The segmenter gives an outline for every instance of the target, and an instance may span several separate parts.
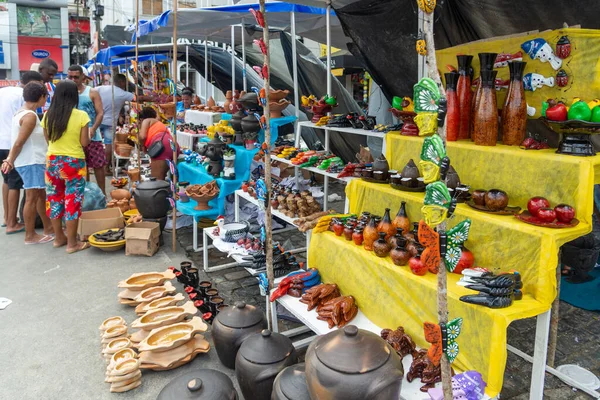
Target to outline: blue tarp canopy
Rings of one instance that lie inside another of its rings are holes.
[[[146,54],[142,55],[139,55],[138,58],[140,62],[151,60],[157,62],[169,61],[170,59],[166,56],[162,54]],[[112,65],[115,66],[126,64],[128,64],[136,60],[134,55],[130,57],[126,57],[114,58],[112,60]],[[90,60],[83,66],[88,68],[94,64],[94,60]],[[111,66],[111,61],[109,57],[108,64],[104,64],[99,62],[97,63],[106,66]],[[124,46],[118,46],[121,47],[126,47]]]
[[[249,10],[260,8],[258,3],[206,8],[184,9],[177,11],[177,36],[192,39],[206,39],[223,43],[231,43],[231,25],[244,25],[244,42],[252,42],[254,32],[261,32]],[[296,34],[322,43],[326,40],[326,9],[277,1],[265,4],[268,23],[270,29],[280,31],[291,31],[291,20],[290,13],[295,11],[296,27]],[[140,21],[139,30],[141,37],[146,35],[172,38],[173,28],[173,22],[172,11],[170,10],[149,21]],[[332,10],[330,21],[332,46],[345,48],[350,39],[345,36],[338,19]],[[239,44],[242,40],[237,32],[235,42]],[[135,27],[130,30],[134,31]]]

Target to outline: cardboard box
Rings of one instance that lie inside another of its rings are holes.
[[[156,222],[142,222],[130,224],[125,228],[126,250],[126,255],[138,255],[153,256],[158,250],[161,231],[160,233],[160,224]]]
[[[83,212],[79,220],[78,229],[78,233],[80,240],[87,240],[89,236],[101,230],[117,228],[118,229],[123,228],[125,225],[124,219],[121,210],[118,208],[109,208],[103,210],[89,211]]]

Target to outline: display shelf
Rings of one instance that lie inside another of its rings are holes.
[[[353,179],[356,179],[353,177],[345,177],[339,178],[337,177],[338,173],[331,173],[320,169],[315,167],[300,167],[297,165],[295,165],[289,160],[271,155],[271,159],[280,162],[308,171],[313,172],[317,174],[325,176],[347,183]]]
[[[276,313],[274,305],[278,303],[291,313],[312,331],[318,335],[323,335],[338,329],[337,327],[329,329],[327,322],[317,319],[317,310],[307,311],[307,305],[300,302],[300,299],[287,295],[285,295],[272,304],[271,311]],[[423,384],[420,379],[416,379],[409,383],[405,377],[402,384],[401,398],[406,400],[423,399],[429,398],[427,394],[420,391]],[[369,331],[379,336],[382,329],[369,320],[359,309],[358,314],[349,324],[354,325],[361,329]],[[413,359],[411,354],[403,358],[403,365],[405,376],[408,372]],[[435,385],[441,388],[441,382]]]
[[[352,128],[334,127],[330,127],[325,125],[323,126],[318,126],[311,122],[307,121],[303,121],[298,123],[299,126],[310,128],[319,129],[327,131],[331,131],[347,133],[357,135],[373,137],[382,138],[386,138],[386,133],[368,130]]]
[[[177,131],[177,142],[181,148],[188,148],[192,150],[196,150],[194,148],[194,139],[199,139],[207,137],[207,135],[205,134],[193,134],[181,131]]]
[[[272,215],[286,222],[287,223],[292,225],[297,228],[298,226],[293,223],[298,218],[291,218],[282,213],[277,210],[271,209]],[[242,190],[236,190],[235,195],[257,206],[258,206],[258,200],[254,198],[247,193]],[[237,207],[236,210],[237,212]]]

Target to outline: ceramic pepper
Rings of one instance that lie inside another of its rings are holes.
[[[596,106],[592,109],[591,122],[600,123],[600,106]]]
[[[590,121],[592,114],[592,112],[588,104],[580,100],[571,105],[571,106],[568,110],[568,120],[575,120]],[[548,109],[547,112],[548,114]]]
[[[562,65],[562,60],[554,54],[553,50],[549,44],[542,38],[538,38],[530,40],[523,43],[521,47],[533,60],[537,59],[544,63],[549,62],[554,70],[558,70]]]

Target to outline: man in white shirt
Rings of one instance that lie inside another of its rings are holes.
[[[104,139],[105,151],[109,166],[111,165],[112,157],[112,145],[114,133],[113,126],[116,128],[119,114],[125,103],[133,101],[135,97],[132,93],[125,91],[127,82],[125,75],[121,74],[116,74],[113,79],[113,85],[104,85],[96,88],[102,101],[104,114],[101,124],[99,128]],[[139,95],[139,101],[150,101],[152,97]],[[113,87],[114,85],[114,105],[113,102]]]
[[[42,77],[39,72],[31,71],[27,71],[22,75],[19,86],[15,87],[7,87],[0,89],[0,160],[5,160],[8,156],[11,146],[11,135],[12,119],[15,113],[20,109],[24,102],[23,95],[23,87],[30,82],[37,82],[42,83]],[[4,223],[1,225],[6,227],[6,234],[12,234],[24,231],[24,225],[17,222],[17,212],[19,204],[20,190],[23,185],[21,178],[16,170],[13,170],[7,174],[2,174],[3,178],[2,192],[4,211]]]

